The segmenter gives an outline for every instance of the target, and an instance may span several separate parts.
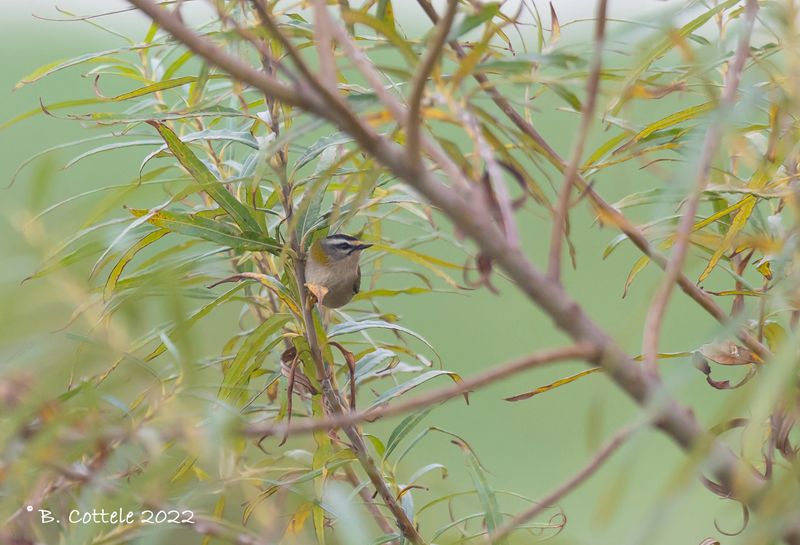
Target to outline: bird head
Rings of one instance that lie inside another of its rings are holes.
[[[328,263],[341,261],[353,256],[357,258],[361,251],[372,246],[372,244],[363,243],[355,237],[343,234],[334,234],[319,240],[312,245],[311,252],[313,258],[323,263]]]

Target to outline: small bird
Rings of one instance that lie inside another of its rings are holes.
[[[360,291],[361,275],[359,260],[362,251],[373,245],[364,243],[355,237],[343,234],[334,234],[319,240],[312,244],[306,263],[305,272],[306,285],[322,305],[329,308],[337,308],[346,304]]]

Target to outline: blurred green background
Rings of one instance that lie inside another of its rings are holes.
[[[87,283],[85,266],[20,284],[37,268],[48,249],[76,231],[100,198],[79,200],[50,217],[42,229],[22,229],[31,216],[51,204],[91,188],[127,182],[135,176],[143,153],[139,150],[102,154],[63,171],[61,167],[84,147],[58,151],[36,161],[21,174],[15,186],[0,193],[2,266],[0,273],[0,351],[5,367],[33,369],[57,383],[68,376],[58,356],[73,360],[77,342],[62,330],[74,309],[74,295]],[[543,496],[582,466],[603,439],[636,417],[638,410],[600,373],[555,391],[513,405],[502,398],[526,391],[584,368],[573,362],[531,372],[472,394],[469,407],[457,399],[435,410],[425,421],[463,436],[473,446],[497,489],[514,491],[535,499]],[[716,519],[722,529],[735,530],[742,524],[739,505],[718,499],[690,475],[686,479],[684,454],[660,433],[647,431],[638,434],[595,476],[561,503],[569,522],[554,543],[694,544],[714,535],[724,544],[747,543],[746,535],[726,538],[713,526]],[[438,293],[414,298],[397,297],[383,303],[384,310],[402,315],[402,324],[422,334],[436,347],[446,368],[468,376],[510,358],[542,348],[568,343],[543,314],[498,277],[499,297],[481,289],[463,294]],[[47,62],[121,45],[117,38],[84,24],[44,22],[19,13],[0,21],[0,45],[4,51],[0,81],[0,122],[48,102],[91,96],[91,79],[81,78],[78,71],[66,71],[12,93],[16,81]],[[650,268],[640,275],[627,298],[622,298],[623,282],[638,254],[625,244],[606,260],[601,259],[604,247],[617,233],[597,226],[584,204],[573,215],[572,230],[579,268],[565,270],[565,281],[574,298],[632,354],[639,354],[644,316],[659,275]],[[7,182],[23,159],[47,147],[92,135],[76,122],[39,115],[0,132],[0,181]],[[433,473],[424,479],[431,492],[414,491],[415,504],[421,505],[434,495],[471,488],[461,452],[446,436],[432,434],[404,461],[410,472],[426,463],[441,462],[451,470],[446,480]],[[728,394],[710,389],[688,359],[666,360],[661,366],[673,393],[693,407],[701,422],[715,423]],[[715,335],[719,327],[679,292],[670,304],[661,346],[664,351],[692,350]],[[567,155],[577,118],[542,103],[534,114],[534,122],[557,149]],[[598,191],[610,201],[657,185],[633,165],[599,176]],[[544,266],[551,222],[539,211],[527,211],[520,219],[520,233],[536,262]],[[199,353],[214,353],[234,327],[211,320],[195,330]],[[106,22],[129,29],[138,24],[138,36],[144,35],[144,19],[132,13]],[[399,419],[368,425],[372,433],[386,435]],[[43,1],[25,11],[54,14]],[[503,500],[506,510],[519,510],[523,503]],[[690,276],[701,271],[698,261],[690,263]],[[570,32],[586,31],[591,23],[570,27]],[[588,148],[602,141],[599,130]],[[438,526],[422,520],[423,530]],[[591,17],[591,6],[586,3],[584,17]]]

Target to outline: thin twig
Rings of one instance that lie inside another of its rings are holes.
[[[419,142],[423,124],[420,114],[422,98],[428,78],[440,57],[441,51],[444,46],[455,16],[458,0],[448,0],[444,17],[437,23],[434,36],[426,51],[424,56],[411,82],[412,91],[409,98],[409,104],[406,125],[406,146],[410,160],[418,162],[422,160],[419,149]]]
[[[589,461],[581,470],[527,510],[520,513],[504,523],[488,536],[488,544],[497,543],[506,537],[517,528],[541,513],[547,508],[559,501],[594,474],[602,465],[630,436],[635,428],[631,427],[626,427],[617,432]]]
[[[758,8],[758,0],[747,0],[745,9],[744,26],[735,54],[728,67],[725,84],[719,104],[716,119],[712,121],[705,134],[701,153],[692,191],[683,210],[675,238],[675,243],[665,269],[665,275],[659,288],[654,296],[646,318],[643,334],[643,348],[644,362],[651,372],[656,372],[659,337],[661,326],[672,291],[684,264],[689,245],[695,217],[711,165],[720,145],[727,116],[734,105],[741,76],[746,60],[749,55],[749,47]]]
[[[334,55],[334,46],[327,18],[320,15],[323,10],[327,10],[327,6],[325,0],[315,0],[313,4],[315,31],[314,41],[319,61],[320,72],[321,76],[320,80],[328,89],[337,89],[337,82],[336,65]]]
[[[572,154],[564,176],[564,181],[554,214],[550,245],[549,264],[549,277],[556,282],[560,282],[560,277],[563,241],[567,231],[570,198],[589,131],[591,127],[599,91],[599,84],[602,62],[606,22],[607,0],[600,0],[597,10],[594,45],[595,49],[586,86],[586,98],[583,104],[581,121],[578,135],[573,146]]]
[[[286,434],[290,435],[349,426],[365,421],[402,414],[424,407],[431,406],[448,400],[529,369],[553,362],[568,359],[582,359],[591,360],[598,356],[597,350],[588,345],[577,345],[571,347],[549,350],[522,357],[500,366],[493,367],[482,373],[464,380],[452,386],[433,391],[409,400],[405,400],[393,405],[385,405],[359,412],[344,413],[322,420],[307,420],[290,424],[270,425],[252,424],[243,429],[245,434],[253,436],[278,435]]]

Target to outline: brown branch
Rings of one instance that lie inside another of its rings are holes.
[[[490,544],[499,542],[520,526],[540,514],[547,508],[559,501],[594,474],[607,459],[628,439],[635,428],[629,427],[620,430],[597,452],[581,470],[527,510],[520,513],[504,523],[487,537]]]
[[[573,147],[572,154],[564,175],[564,181],[554,213],[549,256],[549,277],[556,282],[560,282],[560,277],[563,241],[567,233],[570,198],[589,131],[592,125],[599,89],[599,84],[605,35],[607,0],[600,0],[597,10],[594,45],[595,49],[586,86],[586,97],[582,109],[582,116],[578,134]]]
[[[675,243],[665,269],[665,275],[648,311],[643,332],[643,348],[644,362],[652,372],[657,372],[658,345],[660,329],[673,288],[683,267],[690,243],[690,237],[699,203],[714,158],[719,148],[727,115],[735,104],[736,94],[745,62],[749,55],[749,46],[758,8],[758,0],[747,0],[745,12],[744,26],[735,55],[728,67],[725,84],[716,114],[717,118],[712,121],[705,134],[701,153],[692,191],[683,210],[677,231]]]
[[[334,45],[329,26],[325,17],[321,16],[321,12],[327,9],[325,0],[314,0],[313,5],[315,32],[314,42],[318,57],[321,77],[321,82],[327,87],[331,89],[337,89],[337,77],[335,60],[334,55]]]
[[[428,47],[418,69],[415,73],[411,83],[412,91],[410,97],[406,125],[406,146],[410,161],[421,162],[422,158],[419,149],[420,134],[422,130],[422,120],[420,116],[421,104],[427,80],[429,76],[440,57],[441,51],[444,46],[455,16],[458,0],[448,0],[447,6],[444,17],[437,23],[435,33],[431,43]]]
[[[323,420],[307,420],[290,424],[270,425],[252,424],[243,429],[245,434],[252,436],[261,436],[305,433],[320,430],[333,429],[356,424],[365,421],[402,414],[421,408],[431,406],[448,400],[529,369],[560,360],[571,359],[582,359],[593,360],[598,354],[597,350],[588,345],[577,345],[571,347],[549,350],[522,357],[500,366],[495,366],[480,374],[463,380],[452,386],[436,390],[409,400],[405,400],[393,405],[386,405],[359,412],[342,413]]]
[[[565,160],[547,142],[541,135],[513,106],[508,100],[492,83],[484,73],[474,72],[473,77],[501,111],[531,142],[544,157],[563,174],[568,166]],[[613,206],[606,202],[582,176],[579,172],[575,177],[579,188],[587,195],[598,212],[604,217],[605,221],[612,224],[625,234],[638,249],[656,263],[662,270],[666,267],[667,259],[653,247],[641,231]],[[687,296],[693,299],[708,313],[723,325],[730,325],[729,317],[715,301],[692,281],[681,273],[678,277],[678,284]],[[737,337],[750,349],[765,360],[770,356],[769,350],[743,328],[738,328]],[[438,16],[428,0],[417,0],[419,4],[434,23],[438,21]],[[454,41],[449,44],[461,59],[467,54],[458,42]]]

